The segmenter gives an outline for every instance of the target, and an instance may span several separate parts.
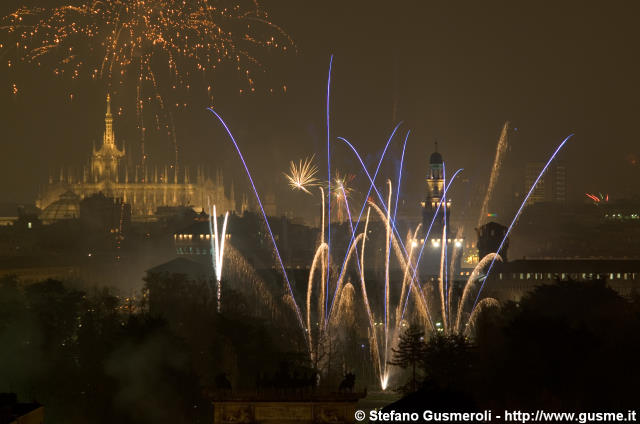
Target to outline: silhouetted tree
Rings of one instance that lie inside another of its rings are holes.
[[[425,377],[425,384],[441,389],[452,390],[460,390],[466,387],[466,382],[470,380],[472,367],[472,346],[469,340],[462,335],[458,334],[453,334],[447,335],[441,334],[437,334],[428,341],[425,347],[423,355],[421,359],[421,368],[423,369]]]
[[[388,364],[398,366],[404,369],[410,368],[411,372],[411,379],[407,384],[398,389],[404,393],[415,392],[419,384],[417,371],[423,359],[426,345],[424,339],[424,331],[417,326],[411,324],[407,329],[399,338],[398,348],[392,348],[393,354],[393,358]]]

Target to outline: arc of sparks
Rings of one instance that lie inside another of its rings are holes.
[[[331,181],[331,163],[330,128],[330,98],[331,78],[333,57],[333,53],[330,57],[327,85],[326,104],[326,137],[327,151],[327,177],[329,182]],[[327,206],[328,214],[327,248],[326,257],[326,283],[325,312],[327,315],[329,308],[328,309],[329,289],[331,245],[331,184],[329,183],[328,188],[328,197],[329,201]],[[328,320],[329,314],[324,317],[325,321],[325,325],[328,324]],[[337,294],[337,289],[333,299]]]
[[[375,188],[374,183],[375,179],[377,176],[383,160],[390,144],[398,129],[403,122],[401,121],[395,126],[388,139],[382,153],[377,165],[376,169],[374,173],[373,179],[370,178],[370,185],[364,201],[360,212],[356,221],[356,225],[353,229],[347,250],[348,251],[351,245],[354,241],[356,232],[362,216],[366,207],[367,203],[371,190]],[[334,293],[329,310],[330,312],[333,307],[333,303],[335,302],[335,297],[337,293],[337,289]],[[344,268],[346,264],[347,259],[345,255],[342,265],[340,273],[344,272]],[[344,138],[338,137],[339,140]]]
[[[515,215],[506,232],[495,254],[499,255],[509,234],[523,210],[529,198],[533,192],[539,181],[542,177],[551,163],[569,139],[573,137],[573,132],[561,142],[550,157],[532,185]],[[496,260],[497,255],[491,262],[487,271],[486,276],[483,281],[477,295],[471,310],[472,315],[476,307],[483,289],[489,277],[491,271]]]
[[[238,144],[225,121],[222,118],[213,108],[207,108],[219,121],[225,129],[237,152],[248,177],[253,191],[259,206],[267,229],[275,251],[277,260],[287,286],[289,295],[290,295],[299,324],[304,333],[305,338],[308,342],[308,332],[305,326],[303,318],[299,307],[295,299],[294,293],[285,268],[273,233],[269,223],[262,203],[256,187],[250,172],[242,154]]]

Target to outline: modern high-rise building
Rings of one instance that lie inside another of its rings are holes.
[[[567,199],[567,188],[566,165],[562,162],[554,162],[548,167],[545,173],[538,182],[527,203],[532,204],[542,202],[551,202],[564,203]],[[524,188],[526,194],[527,193],[546,164],[542,162],[530,162],[526,164]]]

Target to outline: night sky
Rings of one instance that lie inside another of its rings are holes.
[[[270,12],[270,18],[294,38],[298,53],[275,57],[264,65],[268,74],[258,79],[256,94],[238,95],[235,78],[222,73],[216,82],[215,107],[230,124],[263,191],[275,191],[284,210],[292,209],[304,194],[288,192],[282,172],[287,171],[288,162],[315,153],[318,166],[326,174],[325,95],[329,56],[334,53],[331,134],[352,140],[372,167],[396,121],[405,121],[383,168],[386,178],[396,173],[403,135],[411,128],[406,157],[405,200],[412,205],[422,198],[424,173],[436,138],[449,170],[465,167],[464,176],[481,187],[487,183],[499,132],[506,119],[517,129],[506,157],[496,199],[523,188],[522,169],[527,161],[544,161],[562,139],[571,133],[576,133],[559,158],[567,163],[570,194],[578,200],[586,192],[605,192],[616,198],[638,195],[640,140],[636,127],[640,110],[640,26],[636,25],[640,10],[637,2],[533,1],[436,2],[430,1],[326,1],[322,2],[265,0],[261,4]],[[62,166],[80,166],[89,158],[92,140],[101,138],[106,87],[100,82],[63,83],[52,77],[50,70],[27,68],[17,77],[6,69],[6,54],[2,51],[0,73],[0,107],[3,131],[0,147],[0,201],[33,202],[39,186],[46,183],[49,170]],[[184,163],[202,163],[225,170],[225,178],[234,179],[237,191],[249,191],[237,157],[219,124],[205,110],[205,103],[197,101],[175,114],[181,157]],[[333,142],[334,166],[355,174],[360,185],[365,182],[350,152],[338,142]],[[147,140],[153,158],[162,159],[171,149],[167,140]],[[136,131],[117,130],[128,123],[116,120],[116,136],[127,141],[127,149],[136,149]],[[268,88],[286,84],[286,93],[269,94]],[[11,93],[13,80],[19,80],[19,95]],[[0,6],[3,16],[11,11],[16,4]],[[50,3],[31,0],[32,5]]]

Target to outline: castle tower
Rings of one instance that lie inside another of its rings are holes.
[[[437,210],[437,215],[432,227],[429,238],[434,238],[438,239],[442,237],[443,226],[446,220],[447,227],[449,227],[450,205],[450,200],[447,199],[446,217],[443,203],[438,210],[438,206],[444,194],[444,162],[442,156],[437,150],[437,141],[435,144],[435,151],[431,154],[429,164],[429,171],[426,180],[426,193],[425,200],[422,204],[423,230],[426,231],[430,227]]]
[[[457,231],[450,224],[451,201],[447,195],[446,206],[443,200],[445,193],[445,168],[442,156],[437,150],[437,141],[435,151],[431,154],[429,162],[429,169],[426,180],[426,192],[425,199],[422,203],[423,236],[431,225],[429,236],[422,241],[426,244],[420,267],[421,277],[426,278],[438,278],[442,270],[453,271],[447,278],[452,282],[460,269],[462,254],[454,254],[464,248],[463,239],[456,238]],[[445,263],[441,262],[443,252],[447,258]],[[446,234],[443,234],[446,225]]]

